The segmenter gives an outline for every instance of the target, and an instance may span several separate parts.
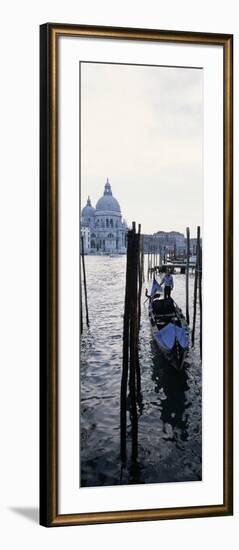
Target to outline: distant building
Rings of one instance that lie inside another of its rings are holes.
[[[185,239],[184,234],[176,231],[165,232],[163,231],[158,231],[158,232],[154,234],[154,236],[159,244],[159,246],[163,248],[165,247],[166,248],[168,252],[172,252],[183,253],[185,249]]]
[[[185,250],[185,239],[184,234],[179,232],[173,231],[167,232],[163,231],[159,231],[151,235],[144,235],[144,241],[145,251],[148,252],[152,247],[157,251],[164,251],[170,253],[183,254]]]
[[[110,183],[107,177],[103,195],[96,203],[96,208],[93,207],[91,203],[90,197],[88,197],[87,203],[81,213],[81,235],[86,243],[85,250],[88,253],[117,253],[121,254],[126,252],[126,245],[127,225],[122,219],[121,209],[117,200],[113,197]]]

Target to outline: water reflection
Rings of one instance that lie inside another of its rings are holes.
[[[89,295],[90,329],[83,332],[81,340],[80,391],[81,438],[80,479],[81,486],[90,487],[142,483],[154,483],[196,480],[201,479],[201,366],[198,341],[187,359],[188,364],[183,372],[178,373],[168,366],[153,342],[147,307],[142,307],[140,341],[141,396],[138,396],[137,411],[137,423],[138,439],[137,452],[132,453],[132,426],[130,416],[130,400],[127,398],[126,461],[122,465],[120,449],[120,393],[122,366],[122,338],[125,271],[125,258],[86,257],[87,278]],[[185,290],[185,278],[177,274],[174,278],[175,284],[175,298],[180,307],[184,308]],[[193,278],[190,278],[190,295],[193,296]],[[95,301],[95,291],[96,279],[99,292]],[[138,458],[132,461],[132,454]]]
[[[187,364],[185,364],[185,369],[179,372],[172,368],[159,351],[153,340],[150,343],[152,363],[151,378],[154,383],[154,391],[158,399],[152,401],[157,411],[157,422],[162,424],[162,435],[158,440],[158,445],[161,447],[163,440],[167,446],[170,442],[180,451],[184,450],[182,443],[187,442],[189,436],[188,429],[188,417],[187,410],[190,406],[187,396],[187,392],[189,389],[188,381]],[[137,418],[132,419],[132,413],[130,405],[130,396],[128,395],[128,404],[127,408],[131,425],[128,427],[125,445],[128,449],[128,456],[125,456],[122,464],[121,483],[125,483],[127,477],[127,483],[134,484],[145,483],[144,474],[144,457],[151,453],[149,449],[145,448],[143,441],[138,442],[134,437],[133,431],[136,423],[138,432],[140,423],[140,418],[144,412],[144,401],[143,394],[140,394],[137,410]],[[154,444],[157,445],[157,435],[155,430],[154,435]],[[160,469],[160,461],[158,461],[157,468]],[[131,445],[131,451],[129,452],[129,445]],[[147,394],[144,399],[147,401]]]
[[[164,358],[157,350],[154,342],[152,342],[152,356],[153,360],[152,371],[152,379],[155,383],[155,393],[160,394],[161,412],[161,419],[163,423],[163,430],[167,437],[162,438],[165,440],[178,441],[179,437],[183,441],[187,441],[188,437],[188,417],[185,413],[186,409],[191,405],[187,401],[186,393],[189,388],[188,383],[188,376],[186,363],[183,370],[179,372],[172,368]]]

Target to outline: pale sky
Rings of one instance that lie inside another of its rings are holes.
[[[142,225],[142,232],[151,233],[161,230],[174,230],[185,232],[186,225],[190,227],[192,236],[196,235],[196,227],[202,223],[203,167],[202,163],[203,143],[203,102],[202,97],[203,73],[201,69],[82,63],[81,68],[81,203],[83,207],[89,194],[94,207],[102,193],[108,176],[113,194],[120,204],[123,217],[130,225],[133,220]]]

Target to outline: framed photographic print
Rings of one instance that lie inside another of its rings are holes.
[[[41,240],[40,305],[40,524],[54,526],[212,516],[232,514],[233,506],[232,330],[233,326],[232,255],[232,35],[56,24],[49,23],[40,28],[40,85],[41,107],[40,144],[40,236]]]

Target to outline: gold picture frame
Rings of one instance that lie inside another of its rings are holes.
[[[107,27],[48,23],[40,27],[40,107],[41,117],[40,140],[40,277],[40,458],[40,524],[46,526],[59,526],[168,519],[229,515],[233,513],[233,376],[232,368],[233,354],[232,338],[233,316],[232,272],[233,264],[233,241],[232,237],[233,223],[233,202],[232,117],[233,102],[232,98],[233,78],[233,35],[154,30],[146,29]],[[58,46],[59,38],[66,35],[70,37],[80,37],[102,39],[115,39],[133,41],[160,41],[165,43],[216,46],[222,46],[224,59],[223,87],[224,103],[224,148],[223,155],[224,177],[224,249],[223,253],[224,263],[224,394],[223,399],[224,403],[223,418],[224,416],[223,479],[224,493],[223,504],[187,507],[180,507],[157,509],[145,509],[131,510],[108,512],[65,514],[58,514],[58,328],[58,135]]]

